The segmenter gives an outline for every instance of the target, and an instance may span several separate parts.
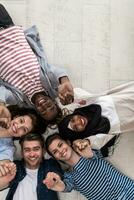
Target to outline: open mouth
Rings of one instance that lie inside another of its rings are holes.
[[[17,129],[15,124],[13,122],[12,127],[12,131],[15,133],[17,133]]]
[[[34,161],[38,159],[34,157],[33,158],[29,158],[30,161]]]
[[[65,157],[67,153],[66,149],[65,151],[64,149],[62,152],[62,157]]]

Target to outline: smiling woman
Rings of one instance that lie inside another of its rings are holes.
[[[107,134],[109,132],[110,128],[110,122],[107,117],[102,116],[102,110],[100,105],[96,104],[90,104],[90,105],[75,109],[73,113],[64,117],[62,121],[58,124],[59,132],[61,137],[68,140],[73,141],[77,139],[82,139],[88,137],[92,135],[95,135],[99,133],[103,133]]]
[[[21,108],[15,105],[6,107],[7,106],[1,105],[0,108],[1,113],[0,114],[1,118],[0,119],[0,145],[0,160],[12,160],[13,158],[14,151],[14,147],[12,139],[14,136],[14,138],[18,138],[31,132],[32,131],[40,134],[44,133],[46,128],[46,124],[45,120],[38,115],[35,110],[34,110],[30,108]]]

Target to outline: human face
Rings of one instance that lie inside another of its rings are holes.
[[[53,100],[52,101],[50,97],[42,95],[43,94],[39,94],[36,96],[35,103],[36,108],[40,114],[45,120],[49,121],[55,118],[55,117],[58,113],[58,110],[55,102]]]
[[[69,161],[72,155],[73,150],[72,149],[69,144],[64,141],[65,140],[59,139],[57,138],[56,140],[55,138],[49,146],[49,150],[54,157],[58,160],[67,161]]]
[[[20,136],[25,135],[31,131],[33,127],[32,122],[32,118],[31,120],[30,116],[26,115],[22,116],[19,116],[15,118],[11,121],[10,127],[11,135],[15,137],[22,137]]]
[[[80,132],[84,131],[86,127],[88,122],[87,118],[83,117],[85,116],[78,115],[74,115],[74,117],[73,115],[69,122],[68,127],[69,128],[74,131],[79,132]]]
[[[35,169],[39,168],[41,162],[43,158],[44,152],[44,150],[41,145],[40,142],[35,140],[36,141],[24,141],[22,149],[22,155],[23,157],[27,168],[31,169]]]

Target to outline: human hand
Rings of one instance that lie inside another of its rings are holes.
[[[64,190],[65,186],[64,182],[62,181],[59,175],[53,172],[48,172],[46,177],[43,181],[43,182],[47,187],[47,188],[55,191],[59,191],[59,192]]]
[[[10,162],[4,162],[4,159],[3,162],[1,160],[0,164],[0,189],[2,189],[8,186],[11,181],[13,180],[16,174],[16,165],[12,162],[8,161]]]
[[[0,105],[0,126],[3,128],[8,128],[10,125],[11,119],[11,115],[9,111],[5,105]]]
[[[74,150],[81,156],[86,157],[84,158],[89,158],[93,157],[93,154],[90,143],[90,140],[86,139],[77,139],[79,140],[75,140],[73,143],[73,145],[72,145]]]
[[[1,160],[0,163],[0,177],[2,177],[8,175],[12,175],[16,174],[16,167],[15,163],[8,160]]]
[[[71,83],[68,79],[64,79],[64,81],[61,81],[61,83],[58,88],[58,93],[60,101],[63,105],[66,105],[72,103],[74,100],[74,94],[73,87]]]

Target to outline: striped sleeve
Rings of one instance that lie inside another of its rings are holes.
[[[65,186],[65,190],[62,192],[70,192],[74,189],[75,189],[73,181],[71,172],[65,172],[64,175],[64,179],[63,179]]]

